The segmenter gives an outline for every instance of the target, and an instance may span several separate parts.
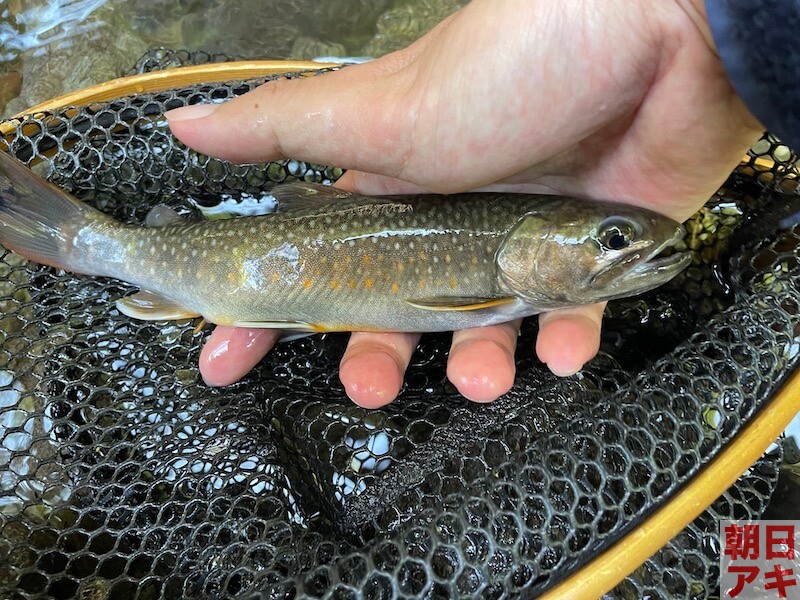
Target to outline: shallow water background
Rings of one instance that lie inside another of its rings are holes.
[[[466,2],[457,0],[250,0],[0,0],[0,116],[8,117],[47,99],[123,75],[148,49],[159,46],[175,49],[197,50],[249,58],[279,58],[310,59],[326,57],[376,57],[405,46]],[[786,507],[789,511],[785,518],[798,517],[798,508],[788,494],[778,508]],[[800,416],[787,432],[800,447]]]
[[[38,103],[65,93],[121,76],[150,48],[161,46],[173,49],[197,50],[247,58],[287,58],[307,60],[324,57],[375,57],[406,46],[466,2],[457,0],[0,0],[0,116],[10,116]]]

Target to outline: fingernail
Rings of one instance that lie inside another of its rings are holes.
[[[213,113],[217,109],[217,104],[197,104],[182,107],[170,110],[163,114],[168,121],[176,122],[177,121],[184,121],[198,119],[206,117]]]

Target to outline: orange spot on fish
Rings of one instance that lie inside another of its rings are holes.
[[[396,294],[399,293],[400,289],[400,287],[396,282],[392,284],[391,288],[392,292]]]
[[[370,256],[365,254],[365,255],[362,256],[362,262],[365,266],[371,264],[371,258]]]
[[[477,257],[473,256],[472,256],[470,260],[471,264],[473,265],[477,265],[478,263],[479,262]]]
[[[428,255],[424,252],[420,252],[419,255],[419,259],[424,262],[428,260]]]
[[[372,289],[374,285],[374,281],[371,279],[369,278],[365,280],[364,285],[366,289]]]
[[[454,278],[450,278],[449,283],[450,288],[452,289],[456,289],[457,285],[457,280]]]
[[[354,289],[357,285],[357,283],[355,280],[351,279],[348,282],[350,289]]]
[[[398,271],[400,272],[404,271],[405,266],[401,263],[397,263],[397,265],[396,266]]]
[[[272,274],[271,278],[272,280],[277,282],[281,277],[279,273],[276,272]]]
[[[313,287],[313,281],[310,279],[305,279],[303,282],[303,286],[305,289],[309,289]]]
[[[340,285],[338,281],[335,280],[330,283],[331,290],[335,290],[339,289]]]
[[[425,280],[420,280],[418,283],[418,287],[423,290],[426,286],[426,284]]]

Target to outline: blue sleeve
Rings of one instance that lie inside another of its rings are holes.
[[[734,88],[754,116],[770,131],[795,150],[800,151],[800,0],[705,0],[709,23],[719,56]]]

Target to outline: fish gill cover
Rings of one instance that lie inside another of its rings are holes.
[[[761,216],[763,207],[786,217],[800,210],[797,197],[774,193],[794,189],[787,161],[765,169],[755,154],[688,224],[687,244],[696,263],[664,288],[610,305],[602,354],[577,377],[557,379],[523,349],[518,356],[518,379],[511,392],[490,406],[467,403],[445,380],[446,335],[427,336],[414,356],[401,397],[389,407],[368,411],[351,404],[338,381],[337,367],[346,339],[333,334],[280,345],[242,382],[224,389],[208,388],[199,377],[196,359],[205,336],[186,323],[166,324],[134,321],[117,312],[112,301],[132,289],[119,281],[73,275],[25,261],[7,251],[0,261],[0,594],[4,597],[165,598],[530,596],[547,589],[631,531],[697,473],[755,415],[797,365],[800,321],[800,233],[795,220]],[[15,120],[7,149],[55,183],[118,219],[141,223],[150,207],[164,201],[185,214],[193,203],[212,205],[221,198],[258,197],[277,183],[294,180],[331,182],[342,170],[291,161],[239,167],[189,151],[170,136],[162,112],[185,104],[223,100],[253,88],[260,80],[189,87]],[[699,518],[619,586],[608,597],[706,597],[717,593],[717,519],[760,516],[777,484],[780,448],[764,457]],[[764,156],[775,160],[785,149],[769,138],[759,143]],[[139,65],[144,71],[178,55],[150,53]],[[723,250],[743,219],[749,222],[729,255]],[[532,348],[536,325],[526,323],[520,349]]]

